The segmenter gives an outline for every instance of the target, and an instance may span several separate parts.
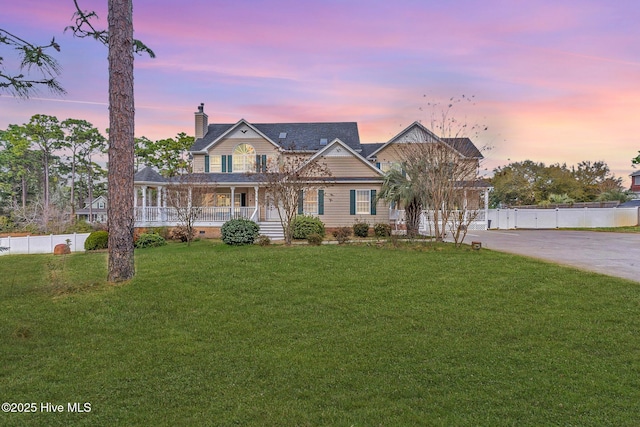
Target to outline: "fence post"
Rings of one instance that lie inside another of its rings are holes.
[[[54,249],[53,238],[53,234],[50,234],[50,253],[53,253]]]
[[[8,240],[9,254],[11,254],[11,236],[8,236]]]

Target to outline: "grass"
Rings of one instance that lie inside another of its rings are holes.
[[[585,231],[606,232],[630,233],[640,233],[640,226],[622,226],[620,227],[608,227],[586,228],[570,228],[566,230],[569,230]]]
[[[636,425],[640,417],[640,284],[492,251],[417,244],[397,248],[355,245],[232,247],[200,240],[189,247],[177,244],[136,251],[137,276],[131,283],[118,286],[105,285],[106,254],[76,254],[61,258],[46,255],[0,256],[0,401],[64,404],[65,413],[0,413],[1,425],[216,425],[281,426],[352,425],[356,426],[443,425],[617,425]],[[67,402],[91,402],[91,413],[66,413]]]

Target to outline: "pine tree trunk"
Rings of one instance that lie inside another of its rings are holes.
[[[108,270],[108,281],[113,282],[125,281],[134,277],[134,256],[133,233],[134,224],[133,209],[134,187],[134,114],[133,67],[133,41],[132,0],[108,0],[109,52],[109,114],[110,118],[108,159],[108,227],[109,231],[108,248],[109,253]]]

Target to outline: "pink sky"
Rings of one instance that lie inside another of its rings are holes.
[[[475,95],[476,104],[456,113],[470,123],[487,124],[489,129],[474,140],[478,146],[493,146],[485,155],[487,169],[526,159],[545,162],[575,164],[582,160],[603,160],[628,184],[630,161],[640,149],[637,126],[640,109],[640,4],[636,1],[545,1],[463,0],[446,2],[430,0],[328,0],[321,2],[284,0],[264,1],[254,0],[220,1],[134,0],[135,34],[155,51],[158,58],[136,57],[136,135],[157,139],[171,137],[182,131],[193,135],[193,113],[202,101],[211,122],[236,122],[242,117],[251,122],[357,121],[362,142],[385,142],[416,119],[428,125],[427,101],[445,102],[451,97]],[[54,35],[63,49],[56,57],[64,69],[60,79],[68,94],[62,98],[43,92],[26,101],[0,95],[0,128],[26,122],[37,113],[88,120],[103,131],[108,126],[107,49],[93,41],[76,39],[62,30],[72,23],[73,1],[22,0],[3,4],[1,27],[35,43],[46,44]],[[82,8],[98,12],[100,28],[107,26],[106,0],[78,0]],[[0,56],[10,56],[3,47]]]

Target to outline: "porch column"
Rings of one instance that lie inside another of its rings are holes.
[[[164,187],[160,186],[157,189],[157,208],[159,211],[159,218],[163,224],[166,220],[166,214],[165,210],[162,206],[164,202],[163,201],[163,193]]]
[[[142,221],[146,223],[146,215],[147,197],[147,186],[142,186]]]
[[[256,216],[255,220],[257,223],[260,219],[259,208],[259,188],[258,186],[254,186],[255,198],[255,216]]]
[[[484,193],[485,223],[485,230],[489,229],[489,194],[490,188],[486,188]]]
[[[133,202],[134,210],[134,224],[135,222],[135,221],[139,220],[137,213],[138,201],[138,187],[136,186],[134,186],[134,204]]]
[[[230,199],[231,197],[230,203],[231,207],[230,210],[230,219],[232,219],[234,218],[235,206],[235,187],[231,186],[233,187],[230,187],[231,192]]]
[[[138,200],[138,189],[140,189],[136,186],[134,186],[134,208],[137,208]]]
[[[464,191],[463,200],[463,212],[464,214],[463,221],[466,222],[468,217],[468,209],[467,211],[468,203],[468,196],[466,188]]]

